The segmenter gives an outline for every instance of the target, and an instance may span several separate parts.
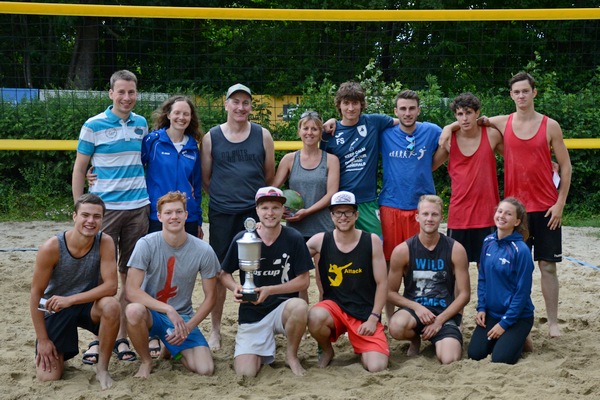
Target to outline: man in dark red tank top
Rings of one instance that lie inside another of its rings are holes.
[[[503,138],[499,131],[490,127],[478,126],[477,119],[480,114],[481,102],[474,94],[466,92],[459,95],[451,102],[450,107],[456,118],[456,122],[444,127],[443,135],[451,135],[450,140],[444,141],[439,145],[449,158],[447,169],[451,180],[451,194],[448,212],[448,236],[458,241],[465,247],[469,261],[479,264],[481,250],[484,238],[495,231],[493,217],[496,207],[500,200],[499,195],[495,153],[503,155]],[[455,131],[452,136],[449,131]]]
[[[516,106],[516,112],[510,115],[493,117],[482,122],[497,129],[504,135],[505,179],[504,197],[516,197],[524,203],[528,214],[530,238],[527,243],[534,248],[534,258],[538,263],[541,273],[541,284],[547,312],[550,337],[561,336],[557,318],[559,287],[556,268],[556,263],[562,261],[561,229],[562,215],[570,187],[572,170],[569,155],[563,139],[562,131],[558,122],[535,111],[534,100],[537,94],[533,77],[525,72],[520,72],[509,80],[510,94]],[[552,152],[559,167],[559,184],[553,181]]]

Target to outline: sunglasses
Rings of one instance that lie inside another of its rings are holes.
[[[413,152],[415,149],[415,137],[413,136],[406,136],[406,138],[408,142],[408,144],[406,148],[409,152]]]
[[[301,114],[300,118],[302,119],[308,117],[310,117],[315,118],[320,120],[321,119],[319,114],[317,112],[313,111],[305,111],[305,112]]]

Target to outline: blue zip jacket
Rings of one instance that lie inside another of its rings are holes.
[[[142,162],[146,167],[146,182],[151,206],[150,219],[158,221],[156,204],[159,198],[170,191],[178,190],[187,194],[187,207],[188,215],[187,222],[197,222],[202,225],[202,211],[201,207],[202,191],[202,183],[200,159],[200,154],[197,141],[190,136],[183,149],[178,153],[167,133],[165,127],[151,132],[143,139],[142,148]]]
[[[523,240],[523,236],[516,231],[506,237],[499,239],[497,231],[484,239],[481,255],[478,282],[478,299],[477,312],[483,311],[500,321],[500,326],[505,330],[514,324],[518,319],[532,317],[534,313],[534,306],[531,299],[532,281],[532,276],[534,268],[531,251]]]

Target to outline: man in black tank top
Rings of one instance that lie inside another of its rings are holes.
[[[440,197],[433,195],[425,195],[420,198],[416,217],[420,227],[420,232],[394,248],[390,261],[388,302],[401,308],[391,317],[389,324],[390,335],[396,340],[410,340],[407,356],[419,355],[421,339],[430,340],[435,346],[437,357],[443,365],[459,360],[462,356],[461,312],[470,299],[470,282],[468,270],[468,259],[464,247],[458,242],[438,232],[443,215],[443,204]],[[403,280],[405,289],[403,295],[398,293]]]
[[[377,235],[355,229],[358,213],[355,197],[351,192],[342,191],[333,195],[330,208],[335,231],[315,234],[307,243],[312,256],[320,254],[316,276],[322,301],[318,303],[309,311],[308,320],[309,331],[320,346],[319,367],[325,368],[335,356],[331,343],[336,341],[338,337],[346,332],[356,354],[360,354],[363,367],[371,372],[378,372],[388,367],[389,349],[383,326],[380,321],[382,309],[386,301],[387,285],[386,265],[381,241]]]
[[[103,390],[112,387],[113,381],[108,372],[108,366],[119,328],[120,306],[116,297],[118,283],[115,248],[112,238],[99,232],[101,227],[105,209],[104,202],[96,195],[87,193],[79,197],[75,204],[73,229],[52,237],[41,246],[36,257],[31,289],[30,306],[31,315],[36,335],[36,373],[39,381],[54,381],[60,379],[64,371],[64,362],[79,353],[77,326],[81,327],[99,336],[99,354],[95,354],[97,359],[96,376]]]

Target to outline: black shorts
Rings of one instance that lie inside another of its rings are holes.
[[[459,327],[460,327],[462,320],[462,314],[457,314],[457,315],[445,322],[441,329],[435,336],[430,339],[430,342],[434,344],[439,341],[446,338],[454,338],[459,341],[460,345],[463,346],[463,339],[462,334]],[[425,326],[420,320],[414,310],[407,308],[401,308],[411,314],[416,321],[415,333],[421,334],[425,327]]]
[[[483,241],[485,237],[497,230],[495,226],[489,226],[491,227],[464,229],[447,229],[447,236],[452,238],[462,244],[466,251],[468,256],[468,261],[479,263]]]
[[[47,313],[45,320],[46,327],[49,338],[53,343],[58,353],[63,353],[65,361],[75,357],[79,352],[78,333],[77,328],[79,327],[87,330],[97,335],[99,331],[99,324],[94,324],[91,318],[91,310],[94,303],[87,303],[83,304],[78,304],[62,310],[56,313],[52,314]],[[37,351],[37,341],[36,343],[36,353]]]
[[[257,222],[259,221],[255,208],[236,214],[222,213],[209,208],[209,242],[218,257],[219,262],[223,261],[235,235],[244,230],[244,221],[249,217],[253,217]]]
[[[560,227],[554,230],[549,230],[548,223],[551,217],[545,217],[546,212],[532,212],[527,214],[528,219],[529,237],[527,244],[531,249],[533,246],[534,259],[536,261],[562,262],[562,228]]]

